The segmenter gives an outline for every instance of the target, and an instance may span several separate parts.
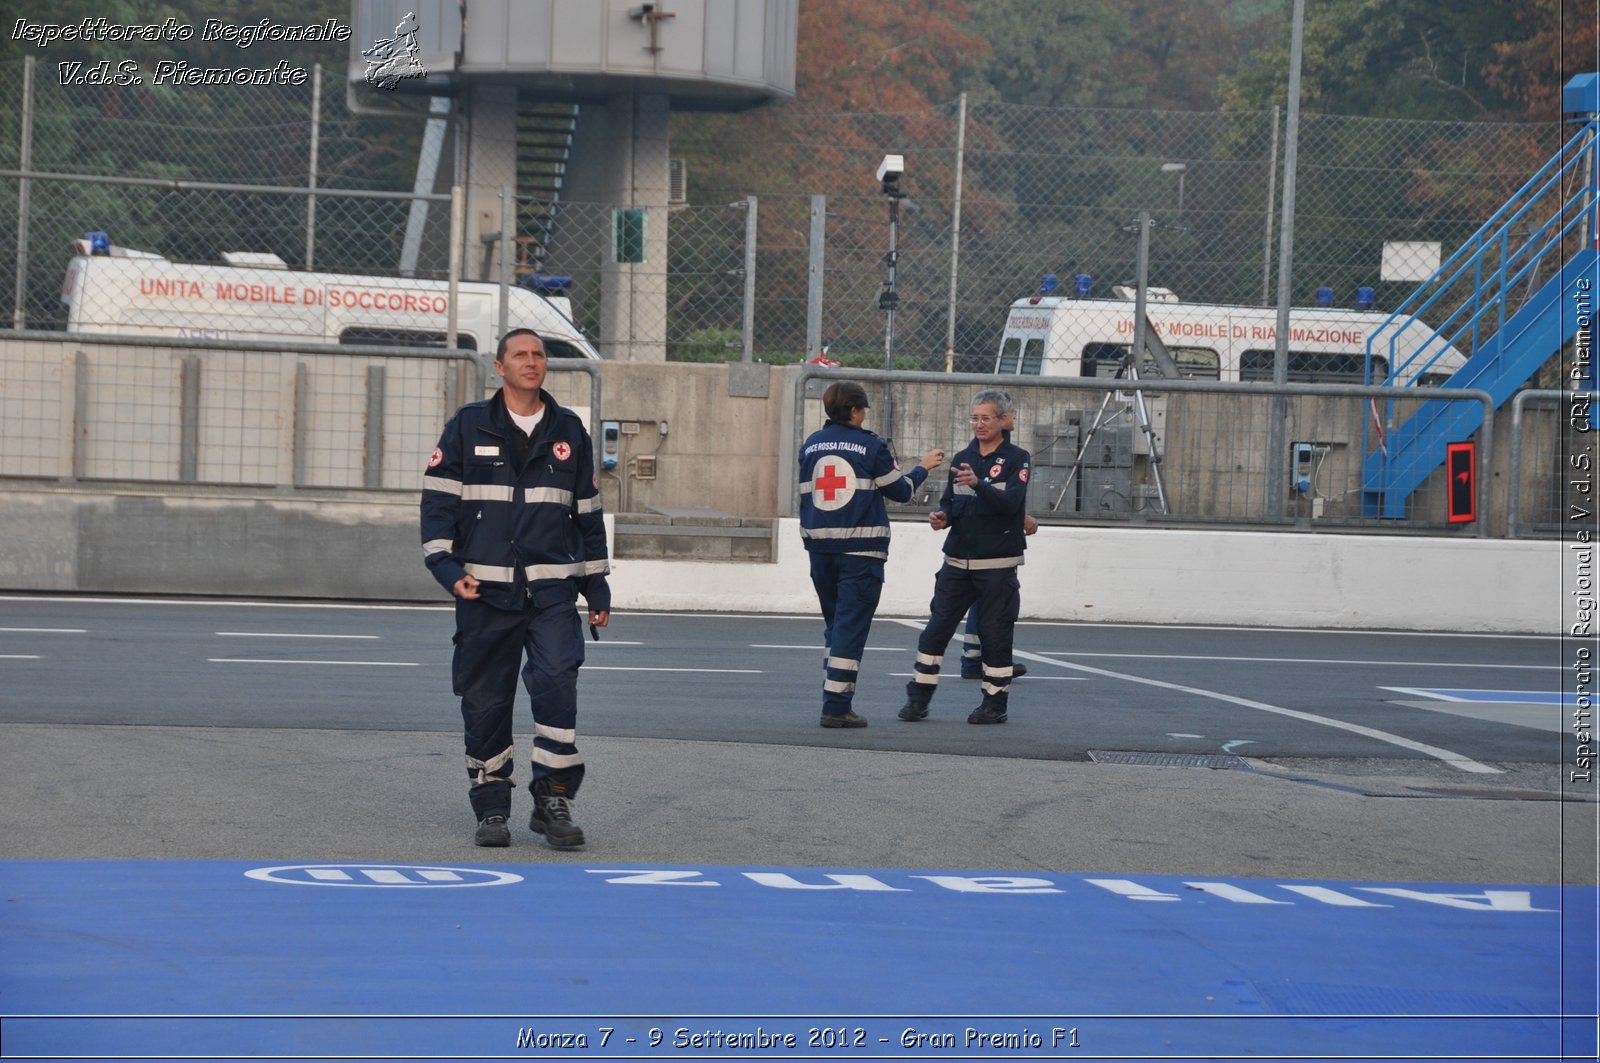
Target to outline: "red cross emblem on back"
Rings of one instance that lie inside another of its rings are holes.
[[[850,482],[847,478],[840,474],[838,466],[830,462],[823,464],[822,473],[815,481],[816,489],[822,491],[825,499],[833,502],[837,492],[845,487]]]

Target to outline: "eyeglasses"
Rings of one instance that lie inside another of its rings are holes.
[[[971,423],[978,424],[987,424],[994,423],[1000,420],[999,416],[983,415],[972,415],[970,419]]]

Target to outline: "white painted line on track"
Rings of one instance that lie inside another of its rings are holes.
[[[595,666],[584,664],[583,669],[589,671],[664,672],[711,674],[764,674],[762,670],[748,669],[724,669],[702,668],[626,666]]]
[[[1327,717],[1196,687],[1162,681],[1059,660],[1031,652],[1015,651],[1012,656],[1109,678],[1180,692],[1270,713],[1356,734],[1438,759],[1463,772],[1479,774],[1503,774],[1501,770],[1446,749],[1415,741],[1384,731]],[[920,626],[911,621],[895,621],[908,626]]]
[[[57,633],[64,634],[70,633],[77,634],[87,633],[87,629],[73,628],[13,627],[0,628],[0,633],[38,633],[53,634]]]
[[[1053,657],[1118,658],[1144,660],[1196,660],[1200,661],[1282,663],[1375,666],[1463,668],[1527,670],[1564,670],[1564,666],[1557,664],[1504,664],[1484,663],[1302,658],[1203,655],[1115,653],[1103,652],[1046,651],[1046,656]]]
[[[793,644],[750,644],[749,648],[756,649],[795,650],[818,652],[823,651],[824,647],[814,644],[807,645]],[[915,652],[895,647],[875,647],[869,646],[863,648],[867,652],[885,652],[902,653]]]
[[[1044,676],[1030,670],[1025,677],[1013,677],[1012,682],[1013,686],[1024,678],[1031,680],[1037,679],[1041,681],[1087,681],[1087,677],[1081,676]],[[917,673],[902,673],[892,672],[887,674],[892,678],[913,678]],[[942,674],[942,678],[955,679],[955,674]]]
[[[1442,701],[1458,703],[1471,703],[1469,699],[1457,697],[1440,692],[1416,688],[1392,686],[1381,686],[1379,689],[1408,695]]]
[[[1498,639],[1558,641],[1565,636],[1521,633],[1416,631],[1393,629],[1321,628],[1157,623],[1132,623],[1100,621],[1019,619],[1017,627],[1046,627],[1127,630],[1146,629],[1166,631],[1213,631],[1231,633],[1292,633],[1325,636],[1390,636],[1450,639]],[[357,602],[297,602],[222,598],[200,599],[96,597],[0,594],[0,602],[23,602],[56,606],[90,604],[127,605],[131,604],[206,607],[222,605],[260,608],[397,612],[453,612],[454,604],[392,604]],[[674,618],[803,621],[819,621],[820,614],[760,613],[740,613],[630,610],[611,612],[615,618]],[[927,618],[883,617],[876,618],[921,630]]]
[[[217,631],[215,635],[225,637],[299,638],[312,639],[378,640],[382,637],[377,635],[341,634],[304,633],[290,632],[247,632]]]
[[[368,666],[373,667],[419,667],[419,662],[371,661],[317,660],[226,658],[207,658],[209,663],[271,664],[302,665]]]
[[[0,655],[0,659],[9,660],[38,660],[43,659],[38,655],[20,655],[7,654]]]

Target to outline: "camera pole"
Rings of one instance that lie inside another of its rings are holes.
[[[879,297],[879,308],[886,313],[884,368],[886,372],[893,372],[894,323],[898,296],[896,287],[898,208],[902,195],[897,188],[891,190],[886,186],[885,193],[889,198],[889,248],[884,260],[887,267],[887,277]],[[883,426],[885,437],[893,441],[893,404],[891,384],[885,380]]]

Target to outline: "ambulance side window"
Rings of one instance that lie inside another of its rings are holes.
[[[1112,378],[1120,376],[1130,346],[1123,344],[1091,343],[1084,346],[1081,375]],[[1182,378],[1220,380],[1220,356],[1215,349],[1192,347],[1170,347],[1169,353],[1177,365]],[[1149,375],[1154,373],[1153,358],[1147,354],[1140,374]]]
[[[1024,344],[1021,367],[1022,374],[1041,375],[1044,356],[1044,339],[1030,339]]]
[[[543,341],[548,359],[563,358],[582,359],[586,357],[576,346],[564,341],[546,338]]]
[[[1363,383],[1366,369],[1366,356],[1358,354],[1288,351],[1287,380],[1293,383]],[[1274,373],[1275,350],[1252,349],[1241,354],[1240,377],[1242,381],[1272,381]],[[1372,381],[1377,384],[1382,384],[1388,374],[1388,360],[1375,356],[1372,360]]]
[[[1085,344],[1082,354],[1081,375],[1087,377],[1116,377],[1121,367],[1128,350],[1126,345],[1096,342]]]
[[[340,332],[339,341],[340,345],[443,348],[447,346],[447,333],[417,330],[350,327]],[[458,332],[458,349],[477,350],[475,339],[470,333]]]
[[[1013,337],[1004,339],[996,369],[996,373],[1018,373],[1020,366],[1020,360],[1022,344],[1020,338]]]

